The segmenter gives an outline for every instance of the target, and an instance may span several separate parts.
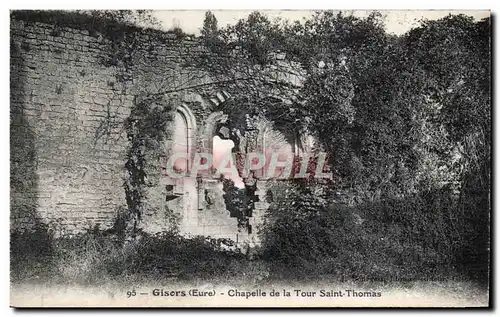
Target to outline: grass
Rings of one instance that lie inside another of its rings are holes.
[[[203,298],[197,298],[190,301],[173,301],[169,298],[160,299],[151,295],[141,302],[138,298],[126,298],[126,291],[133,289],[150,293],[154,288],[215,290],[226,294],[229,289],[250,290],[291,290],[300,289],[318,292],[322,290],[375,290],[382,293],[383,297],[375,300],[371,299],[344,298],[333,301],[322,298],[309,303],[309,299],[279,298],[280,305],[293,306],[300,304],[327,306],[351,306],[364,305],[387,306],[485,306],[488,302],[488,286],[453,272],[428,280],[408,277],[406,281],[398,278],[405,271],[398,267],[391,267],[392,279],[370,280],[369,276],[363,275],[367,279],[361,279],[320,267],[306,278],[297,272],[304,266],[286,266],[265,258],[249,260],[241,254],[230,251],[223,247],[228,241],[213,240],[202,237],[187,239],[173,233],[154,235],[143,234],[134,242],[128,242],[106,231],[92,230],[73,237],[55,238],[44,228],[35,232],[11,235],[11,304],[15,306],[37,306],[42,305],[69,306],[158,306],[197,305],[219,305],[224,303],[230,306],[267,305],[278,305],[278,300],[269,301],[265,297],[257,301],[219,296],[216,302]],[[335,263],[333,258],[326,263]]]
[[[304,283],[328,281],[337,285],[350,281],[362,286],[364,282],[391,286],[400,285],[404,290],[418,282],[437,283],[443,282],[470,287],[488,288],[488,253],[480,251],[487,245],[487,235],[481,235],[486,221],[479,216],[467,217],[471,212],[467,206],[458,209],[443,193],[403,200],[388,200],[381,203],[360,205],[355,208],[325,203],[311,191],[287,191],[295,196],[275,200],[269,208],[274,219],[267,219],[261,255],[251,260],[227,247],[232,242],[224,239],[216,240],[200,236],[188,239],[172,231],[154,235],[139,232],[136,239],[127,239],[121,230],[101,230],[94,228],[74,236],[56,238],[46,226],[41,225],[33,232],[11,233],[11,280],[13,284],[46,284],[91,286],[118,283],[124,285],[187,283],[202,284],[266,285]]]
[[[76,236],[55,239],[48,233],[40,230],[32,233],[14,234],[11,238],[11,279],[13,283],[51,282],[67,284],[93,285],[107,281],[138,281],[147,280],[160,281],[164,280],[189,281],[201,280],[212,281],[241,281],[247,284],[266,282],[273,283],[284,281],[295,281],[302,282],[312,279],[325,279],[338,282],[355,281],[387,282],[430,280],[440,281],[447,280],[475,281],[459,272],[450,270],[445,266],[435,272],[413,272],[413,267],[398,266],[388,262],[384,264],[386,257],[371,257],[369,261],[335,258],[327,254],[320,260],[306,262],[304,258],[298,258],[301,262],[282,263],[266,256],[250,260],[243,255],[223,247],[230,242],[199,237],[188,239],[173,233],[165,233],[156,235],[142,234],[132,243],[104,231],[92,230]],[[348,251],[341,255],[345,257]]]
[[[262,268],[257,262],[247,261],[243,255],[225,248],[230,242],[221,239],[217,240],[201,237],[188,239],[174,233],[165,233],[156,235],[140,234],[136,240],[128,241],[105,231],[93,230],[72,237],[54,238],[43,227],[35,232],[11,235],[11,282],[56,281],[72,284],[93,285],[107,280],[122,279],[142,279],[147,276],[151,279],[167,279],[171,278],[187,280],[202,278],[210,279],[216,277],[225,279],[237,276],[245,277],[249,274],[260,275],[255,270],[256,265]]]

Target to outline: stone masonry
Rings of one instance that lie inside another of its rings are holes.
[[[175,136],[178,130],[184,136],[189,153],[193,154],[197,151],[212,151],[213,136],[222,135],[220,129],[224,122],[224,113],[213,110],[231,97],[224,91],[189,92],[181,87],[201,85],[209,80],[208,76],[190,66],[183,57],[200,49],[200,45],[195,38],[168,33],[160,34],[162,41],[151,51],[145,43],[151,41],[152,31],[158,39],[158,31],[126,27],[123,36],[133,36],[139,43],[137,56],[139,60],[127,73],[132,75],[129,81],[120,80],[124,65],[109,62],[118,40],[103,31],[96,30],[91,19],[64,17],[61,13],[40,15],[22,12],[11,17],[11,230],[25,230],[42,223],[49,225],[59,235],[78,233],[97,225],[102,229],[111,227],[120,211],[126,208],[124,187],[126,152],[128,144],[122,123],[129,116],[134,97],[141,92],[156,93],[163,90],[169,91],[165,96],[174,102],[173,117],[178,118],[171,132]],[[254,239],[237,227],[237,219],[231,217],[225,207],[221,181],[213,179],[200,180],[189,178],[174,181],[162,176],[160,162],[151,178],[152,185],[148,194],[147,209],[141,224],[146,231],[159,232],[170,229],[175,222],[183,234],[228,238],[240,242]],[[272,123],[259,123],[258,134],[261,141],[267,136],[274,148],[294,150],[281,133],[272,129]],[[265,201],[265,182],[259,181],[257,194],[262,198],[256,205],[251,222],[256,233],[267,205]],[[173,138],[166,141],[162,150],[167,155],[177,141]]]

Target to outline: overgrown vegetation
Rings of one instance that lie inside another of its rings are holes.
[[[427,279],[457,276],[485,281],[488,274],[491,172],[490,20],[477,21],[463,15],[446,17],[436,21],[427,21],[400,37],[386,34],[381,16],[375,13],[366,18],[320,11],[304,23],[273,21],[257,12],[231,26],[219,29],[214,15],[208,12],[201,37],[208,50],[192,57],[192,64],[209,73],[214,80],[205,86],[227,90],[233,99],[220,107],[230,116],[228,122],[248,137],[252,132],[246,121],[247,117],[262,116],[275,123],[277,128],[302,133],[306,131],[317,138],[319,148],[328,152],[334,175],[333,184],[293,183],[276,185],[268,191],[272,199],[263,233],[263,271],[271,267],[270,278],[305,278],[329,276],[340,279]],[[126,243],[125,237],[96,230],[71,238],[54,240],[45,227],[36,233],[12,236],[14,279],[27,272],[41,272],[45,269],[23,270],[20,266],[35,264],[70,280],[94,282],[104,276],[126,276],[130,274],[173,275],[183,277],[239,274],[249,268],[240,254],[222,250],[221,244],[201,237],[189,240],[172,233],[153,236],[134,230],[138,238]],[[136,101],[125,126],[130,145],[126,164],[128,176],[125,186],[128,209],[135,222],[140,220],[148,179],[145,171],[147,151],[160,145],[168,120],[169,102],[156,98],[166,92],[162,89]],[[253,197],[225,182],[226,205],[245,227],[252,210]]]
[[[464,15],[450,16],[434,21],[425,21],[418,27],[399,37],[386,34],[381,14],[375,13],[365,18],[320,11],[304,23],[271,20],[257,12],[231,26],[219,30],[214,16],[208,12],[202,34],[206,45],[214,54],[205,56],[210,62],[201,61],[233,97],[233,102],[224,106],[235,128],[245,130],[242,114],[264,116],[284,130],[307,131],[317,137],[319,147],[328,152],[335,180],[323,196],[312,194],[315,185],[289,185],[282,193],[271,191],[275,200],[268,211],[269,220],[265,230],[266,258],[274,263],[273,267],[289,272],[288,276],[331,274],[348,278],[387,278],[398,276],[421,278],[445,276],[451,272],[486,279],[488,266],[491,168],[490,29],[489,18],[478,22]]]
[[[256,186],[245,186],[245,188],[240,188],[236,187],[231,179],[222,179],[224,195],[223,196],[225,205],[230,214],[230,217],[235,217],[238,221],[238,226],[245,229],[250,230],[249,225],[249,220],[252,216],[252,212],[254,208],[254,203],[259,199],[255,194]]]
[[[37,231],[20,234],[16,233],[11,236],[11,278],[13,282],[23,281],[38,282],[73,283],[94,285],[106,281],[119,279],[125,282],[133,282],[135,278],[146,277],[150,280],[182,279],[187,280],[234,277],[249,269],[249,265],[242,254],[226,250],[230,242],[223,239],[212,239],[200,236],[189,239],[180,236],[174,232],[167,232],[155,235],[139,232],[137,238],[132,240],[124,239],[124,235],[110,233],[110,230],[91,228],[84,232],[70,237],[55,238],[46,226],[40,226]]]
[[[486,281],[488,269],[488,251],[484,246],[478,250],[476,243],[480,240],[484,245],[487,233],[483,232],[483,224],[467,215],[471,206],[463,206],[463,201],[458,201],[445,189],[434,192],[425,192],[401,199],[386,199],[376,203],[366,203],[351,207],[330,200],[325,188],[300,185],[284,185],[275,192],[265,228],[264,258],[271,263],[272,275],[281,278],[299,277],[305,279],[329,276],[343,280],[417,280],[454,278]]]
[[[135,234],[136,229],[143,213],[144,205],[144,201],[146,197],[146,188],[150,185],[148,181],[147,168],[147,156],[156,163],[160,159],[159,155],[151,155],[151,153],[158,153],[157,149],[162,149],[161,144],[165,139],[168,131],[167,127],[171,120],[173,106],[167,99],[160,96],[147,97],[139,97],[135,98],[133,107],[130,115],[125,122],[125,128],[130,145],[128,149],[127,158],[125,165],[127,176],[124,185],[128,209],[133,225],[133,227],[130,233]]]

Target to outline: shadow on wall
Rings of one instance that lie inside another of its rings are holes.
[[[36,136],[26,117],[26,107],[30,96],[27,87],[27,71],[22,54],[29,49],[11,39],[10,48],[11,57],[10,62],[10,271],[11,283],[19,280],[20,276],[27,276],[35,279],[43,272],[49,272],[42,263],[48,260],[54,249],[53,236],[47,225],[42,222],[37,212],[38,186],[39,181],[37,171]]]
[[[27,76],[26,67],[21,53],[28,48],[23,48],[22,43],[18,43],[11,39],[10,48],[11,57],[10,60],[10,199],[11,211],[10,209],[11,232],[29,229],[34,229],[40,225],[39,218],[36,212],[37,206],[38,176],[36,171],[37,167],[35,138],[35,134],[26,117],[25,110],[27,101],[29,97],[29,93],[26,88]]]

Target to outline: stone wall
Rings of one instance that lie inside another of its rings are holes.
[[[92,20],[73,20],[59,14],[53,15],[20,14],[11,18],[11,160],[12,164],[11,215],[13,229],[30,227],[41,220],[53,226],[63,233],[80,231],[97,224],[107,228],[112,224],[119,209],[125,207],[123,183],[125,174],[124,166],[127,143],[123,123],[130,113],[134,96],[142,92],[154,92],[159,89],[167,90],[182,81],[187,85],[197,84],[195,79],[189,81],[189,76],[200,79],[196,72],[185,71],[182,66],[182,51],[198,45],[195,41],[185,38],[180,41],[174,34],[164,34],[162,43],[155,45],[155,51],[147,53],[150,36],[138,29],[125,28],[122,32],[129,32],[145,45],[138,45],[131,81],[124,81],[120,79],[124,67],[109,62],[113,57],[113,39],[106,34],[95,31]],[[148,216],[161,223],[165,218],[154,213],[162,212],[164,199],[159,188],[154,188],[149,203],[151,207]],[[184,99],[176,95],[172,95],[177,100]],[[162,222],[158,227],[166,226]]]
[[[126,141],[119,138],[119,127],[114,127],[109,136],[114,142],[107,142],[96,138],[101,123],[108,114],[108,106],[113,108],[113,113],[117,121],[125,119],[129,112],[130,96],[122,95],[110,84],[115,81],[114,70],[100,65],[99,61],[105,53],[98,38],[89,35],[87,30],[75,28],[64,28],[55,32],[52,24],[12,19],[11,27],[11,161],[18,162],[20,169],[12,172],[12,177],[22,184],[24,178],[33,172],[33,182],[23,189],[16,187],[11,189],[12,228],[20,228],[32,225],[36,218],[55,225],[63,231],[78,231],[95,224],[110,225],[119,206],[124,205],[124,193],[122,188],[123,158]],[[19,148],[25,148],[29,142],[33,156],[25,161]],[[29,207],[18,208],[20,203],[27,200],[31,201]],[[123,105],[118,106],[113,99],[117,96],[123,99]],[[21,166],[32,166],[31,171]]]
[[[126,153],[129,145],[123,123],[128,118],[136,96],[143,94],[161,94],[173,104],[172,115],[179,113],[188,121],[190,152],[212,152],[213,137],[220,134],[220,127],[227,117],[217,106],[231,98],[226,92],[207,89],[192,90],[186,88],[209,86],[210,77],[195,67],[190,58],[203,50],[198,40],[181,34],[173,34],[124,26],[111,32],[105,23],[74,14],[22,12],[11,16],[11,230],[23,230],[42,223],[48,224],[57,234],[76,233],[98,225],[103,229],[112,226],[118,212],[127,209],[124,188]],[[175,181],[165,177],[159,160],[151,159],[148,174],[149,187],[147,193],[146,209],[141,226],[147,231],[156,232],[171,229],[175,223],[185,235],[204,235],[219,238],[229,238],[239,242],[249,239],[248,232],[242,232],[225,207],[221,182],[216,180],[199,181],[191,178]],[[278,131],[273,131],[272,123],[263,121],[258,124],[258,140],[246,140],[251,143],[273,140],[271,148],[281,148],[293,151],[288,139]],[[263,198],[257,205],[251,222],[255,234],[267,207]],[[151,157],[168,156],[175,143],[170,137]],[[122,56],[124,45],[131,45],[130,56]],[[264,196],[266,182],[259,182],[259,193]],[[169,130],[171,136],[177,128],[172,124]]]

